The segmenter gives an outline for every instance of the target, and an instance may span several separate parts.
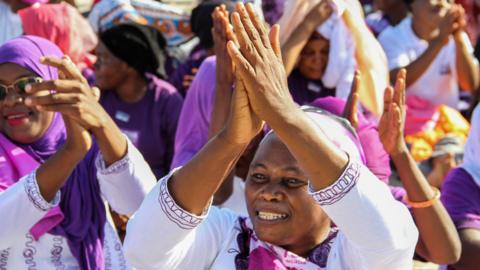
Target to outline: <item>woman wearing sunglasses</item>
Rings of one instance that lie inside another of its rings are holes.
[[[278,26],[274,26],[271,34],[272,44],[263,25],[254,14],[252,6],[239,4],[233,16],[234,27],[240,48],[230,41],[227,48],[236,68],[236,85],[230,117],[223,129],[186,165],[172,172],[158,183],[128,224],[125,246],[127,256],[137,269],[198,269],[408,269],[412,267],[412,259],[418,233],[406,207],[394,200],[387,186],[379,181],[363,164],[362,150],[353,131],[336,118],[314,111],[303,111],[295,105],[289,93],[286,76],[281,59],[278,38]],[[262,119],[274,130],[263,139],[250,166],[245,189],[248,217],[241,217],[227,210],[210,207],[212,197],[249,143],[262,128]]]
[[[55,45],[41,38],[30,36],[24,36],[9,41],[0,48],[0,213],[2,223],[0,233],[0,269],[130,269],[123,255],[120,241],[107,218],[105,200],[119,213],[130,215],[138,208],[146,193],[154,183],[155,178],[140,154],[122,134],[108,115],[98,103],[98,92],[90,88],[73,63],[67,58],[62,58],[62,53]]]

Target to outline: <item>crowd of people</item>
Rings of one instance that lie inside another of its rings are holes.
[[[480,69],[476,55],[480,55],[480,28],[477,2],[437,0],[202,0],[189,11],[155,0],[98,0],[88,10],[80,10],[74,1],[24,0],[0,0],[0,219],[0,269],[100,269],[272,269],[369,269],[414,269],[419,262],[429,263],[428,269],[475,270],[480,266]]]

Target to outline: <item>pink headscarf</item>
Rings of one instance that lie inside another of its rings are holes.
[[[41,165],[21,148],[13,144],[0,133],[0,168],[2,172],[0,176],[0,192],[5,190],[10,186],[14,184],[22,177],[30,173]],[[44,234],[49,231],[63,220],[64,216],[58,205],[50,210],[48,212],[43,218],[30,229],[30,232],[35,239],[39,239]]]
[[[22,0],[22,2],[28,5],[33,5],[38,3],[39,4],[44,4],[48,3],[49,0]]]
[[[36,5],[20,10],[18,13],[21,19],[25,34],[30,35],[39,36],[51,41],[55,44],[67,55],[71,58],[74,63],[79,64],[84,64],[89,67],[94,61],[89,53],[94,49],[98,43],[98,39],[88,22],[75,8],[68,4],[63,3],[53,4]]]

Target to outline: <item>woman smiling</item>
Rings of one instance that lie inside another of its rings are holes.
[[[228,42],[228,49],[236,68],[236,87],[230,116],[224,128],[188,163],[160,181],[128,224],[125,245],[127,256],[135,267],[144,269],[220,269],[410,269],[418,233],[406,208],[394,200],[385,184],[381,183],[363,164],[363,153],[351,128],[340,119],[321,112],[298,108],[289,94],[285,72],[282,65],[278,38],[278,26],[273,27],[269,38],[263,25],[255,15],[251,6],[239,4],[232,17],[239,48],[232,42]],[[210,207],[212,196],[230,171],[248,144],[262,128],[263,120],[274,130],[264,138],[251,164],[246,183],[246,198],[249,217],[241,217],[229,211]]]

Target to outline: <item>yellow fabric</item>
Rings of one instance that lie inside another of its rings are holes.
[[[470,129],[470,125],[466,119],[456,110],[444,105],[437,107],[440,115],[439,119],[434,128],[411,135],[406,136],[406,142],[411,145],[410,150],[415,160],[419,162],[427,159],[431,157],[433,150],[435,144],[447,134],[453,134],[465,141],[467,137]]]

